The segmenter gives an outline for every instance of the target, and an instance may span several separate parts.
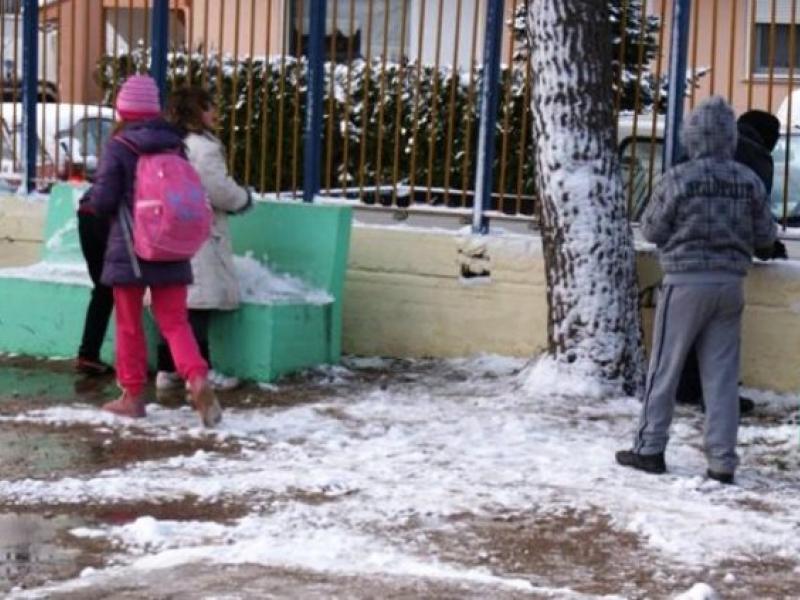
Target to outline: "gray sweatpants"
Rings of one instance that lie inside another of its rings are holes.
[[[652,349],[640,422],[634,440],[634,451],[644,454],[653,454],[665,451],[674,409],[677,388],[688,350],[696,344],[703,394],[706,406],[705,421],[705,447],[709,468],[721,473],[733,473],[738,463],[735,447],[739,420],[738,386],[739,374],[741,317],[744,305],[743,284],[741,278],[731,282],[717,283],[666,284],[662,288],[657,305]]]

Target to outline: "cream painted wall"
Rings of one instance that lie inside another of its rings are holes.
[[[345,288],[343,349],[346,354],[420,357],[429,356],[462,356],[482,352],[528,357],[544,350],[546,343],[546,313],[543,263],[538,236],[491,236],[486,239],[484,262],[488,262],[491,279],[485,283],[463,282],[460,276],[460,265],[465,260],[465,242],[455,234],[422,230],[355,226],[352,238],[350,264]],[[755,264],[746,283],[747,306],[743,322],[742,378],[746,386],[783,392],[800,392],[800,261]],[[655,253],[640,252],[638,261],[640,284],[646,287],[661,280]],[[650,343],[653,309],[645,309],[643,317],[646,343]]]
[[[262,1],[255,3],[238,0],[234,2],[227,0],[207,0],[202,3],[196,3],[195,9],[190,11],[191,22],[187,27],[193,49],[202,46],[205,41],[212,52],[221,50],[225,53],[241,57],[252,54],[256,56],[281,54],[283,42],[284,2],[266,2]]]
[[[460,277],[461,263],[466,260],[463,241],[453,234],[430,231],[356,226],[353,232],[345,291],[343,348],[345,352],[366,355],[404,356],[461,356],[483,352],[525,356],[543,351],[546,340],[546,318],[543,271],[534,240],[517,237],[507,244],[488,238],[486,251],[490,257],[491,280],[472,279],[465,282]]]
[[[6,266],[31,264],[37,261],[40,254],[45,212],[43,203],[16,198],[0,198],[0,267]]]
[[[533,235],[494,235],[476,240],[441,230],[355,225],[352,234],[349,266],[345,288],[343,350],[348,354],[405,357],[456,357],[485,352],[524,357],[540,353],[546,346],[546,309],[544,272],[539,238]],[[743,327],[742,379],[747,386],[783,392],[800,392],[800,261],[755,264],[746,282],[747,305]],[[44,223],[44,203],[0,197],[0,266],[36,262]],[[649,286],[661,279],[654,253],[641,252],[638,259],[641,286]],[[489,270],[490,278],[461,279],[464,265],[475,271]],[[644,310],[646,339],[649,343],[653,310]]]

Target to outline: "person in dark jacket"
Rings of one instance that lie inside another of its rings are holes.
[[[107,246],[110,224],[109,220],[96,214],[89,205],[90,191],[87,191],[80,199],[77,215],[79,239],[81,248],[93,286],[89,303],[87,307],[82,338],[75,365],[77,371],[88,376],[100,376],[113,374],[114,370],[112,366],[100,360],[100,350],[104,340],[113,306],[113,296],[112,289],[102,283],[101,278],[105,253]]]
[[[774,173],[774,164],[772,153],[780,135],[780,121],[773,115],[763,110],[749,110],[737,118],[737,143],[734,160],[748,167],[763,181],[768,198],[772,189]],[[688,354],[676,393],[676,402],[686,404],[696,404],[705,410],[696,351],[693,346]],[[756,256],[762,260],[787,258],[786,248],[782,242],[776,239],[771,249],[756,252]],[[748,398],[741,397],[739,401],[741,415],[753,411],[754,402]]]
[[[101,280],[113,289],[116,329],[116,361],[118,380],[123,392],[120,398],[105,405],[103,409],[119,415],[138,418],[146,415],[143,392],[147,379],[147,351],[142,319],[143,298],[147,289],[150,293],[151,309],[160,330],[168,343],[178,371],[188,383],[193,403],[200,414],[204,425],[213,426],[221,419],[221,410],[207,378],[208,365],[201,355],[189,324],[186,301],[187,287],[192,281],[190,261],[154,262],[141,259],[134,254],[129,216],[133,213],[134,180],[138,155],[178,150],[183,151],[182,133],[160,118],[159,92],[154,80],[147,75],[134,75],[124,82],[117,97],[116,106],[122,124],[105,148],[88,204],[93,211],[112,220]]]
[[[615,453],[619,465],[657,474],[666,472],[664,453],[668,442],[677,385],[689,349],[696,345],[703,387],[706,393],[705,446],[709,477],[723,483],[733,483],[738,460],[736,451],[739,417],[738,390],[742,312],[744,308],[743,280],[751,266],[754,250],[773,246],[777,231],[763,183],[753,171],[734,160],[737,134],[734,111],[720,96],[714,96],[700,103],[684,122],[681,133],[682,143],[689,154],[689,160],[668,170],[658,182],[641,220],[644,237],[658,246],[660,264],[665,274],[663,288],[658,300],[653,344],[639,423],[634,435],[633,448]]]

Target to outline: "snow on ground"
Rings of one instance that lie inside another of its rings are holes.
[[[546,378],[548,395],[537,393],[534,365],[515,359],[484,357],[433,364],[382,384],[336,387],[353,373],[339,366],[325,373],[333,383],[324,399],[285,406],[228,410],[216,432],[202,431],[189,410],[149,406],[149,418],[136,424],[136,434],[147,439],[210,436],[238,442],[242,452],[232,455],[201,451],[189,456],[146,461],[84,477],[0,481],[0,498],[22,505],[73,503],[156,502],[193,496],[198,501],[245,500],[251,513],[231,523],[161,520],[146,516],[127,524],[74,529],[72,536],[110,540],[119,553],[116,567],[89,571],[68,586],[84,586],[124,569],[150,570],[199,561],[260,564],[357,575],[386,574],[462,580],[516,590],[543,591],[529,580],[435,557],[423,534],[411,533],[423,525],[440,527],[462,514],[488,518],[534,511],[541,516],[587,511],[604,514],[616,530],[636,534],[656,559],[667,565],[708,566],[757,556],[790,561],[800,574],[800,475],[797,468],[800,431],[794,411],[799,398],[747,392],[762,406],[769,402],[778,422],[742,424],[740,449],[743,462],[734,487],[706,480],[698,419],[677,418],[667,458],[670,474],[658,477],[616,467],[613,452],[629,445],[639,406],[632,398],[582,401],[552,392],[552,381]],[[103,415],[88,407],[72,406],[25,412],[2,420],[37,423],[80,423],[132,436],[130,422]],[[351,369],[394,369],[392,361],[353,359]],[[298,496],[316,500],[298,503]]]

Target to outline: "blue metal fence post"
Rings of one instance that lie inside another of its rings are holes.
[[[22,93],[23,115],[22,143],[24,150],[24,175],[23,186],[25,193],[29,193],[35,189],[37,140],[37,131],[38,69],[38,0],[25,0],[23,6],[23,86]]]
[[[308,78],[306,111],[305,115],[303,195],[304,202],[312,202],[315,195],[319,192],[321,184],[321,151],[322,139],[324,71],[326,0],[311,0],[308,51]]]
[[[667,114],[665,128],[665,139],[663,163],[664,171],[678,160],[680,154],[679,131],[683,116],[686,89],[687,61],[691,12],[691,0],[673,0],[673,19],[672,23],[668,83]]]
[[[489,223],[485,214],[491,207],[491,197],[493,182],[493,169],[498,100],[504,3],[504,0],[488,0],[486,35],[483,53],[483,66],[479,105],[479,125],[476,161],[475,195],[473,209],[473,233],[488,233]]]
[[[162,106],[166,103],[166,96],[167,56],[169,41],[169,0],[154,0],[152,7],[152,17],[151,60],[150,73],[155,80],[160,91]]]

